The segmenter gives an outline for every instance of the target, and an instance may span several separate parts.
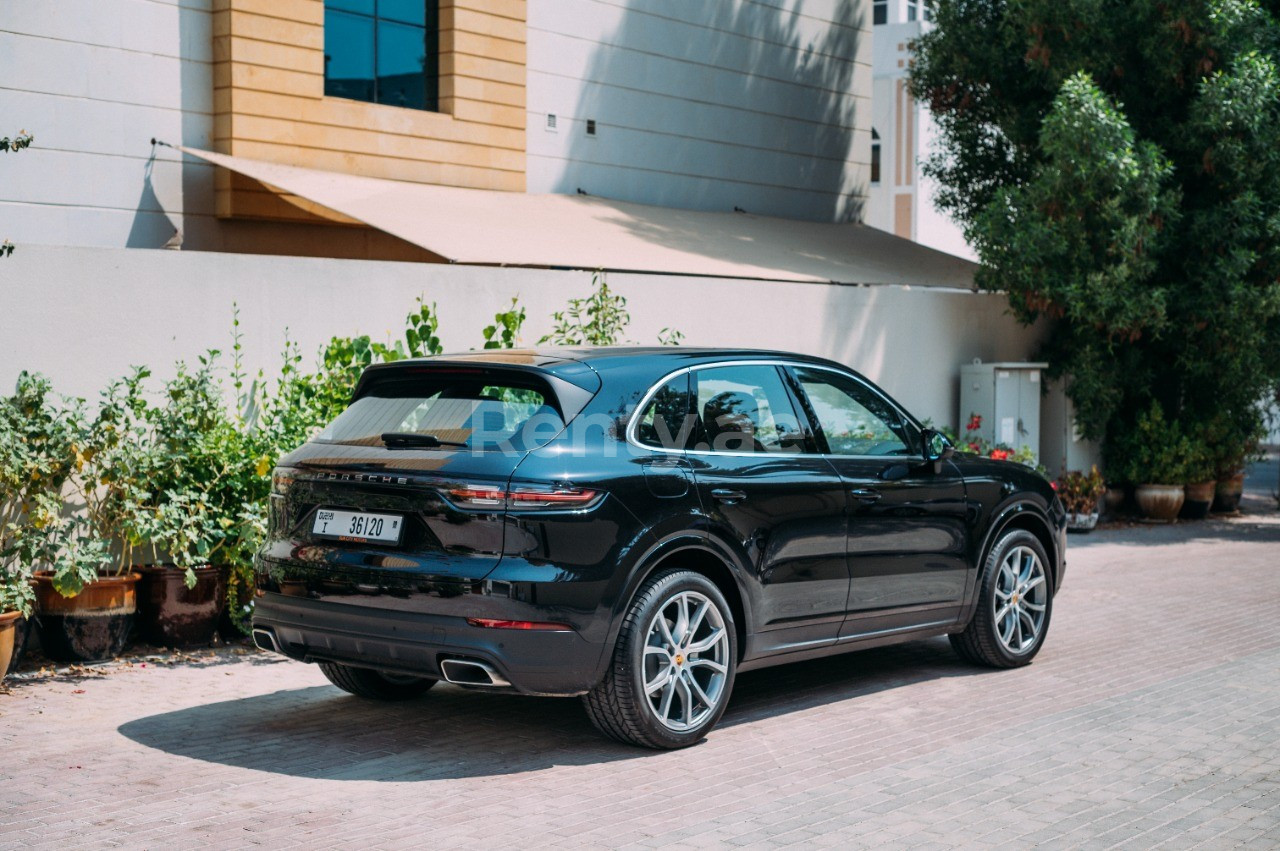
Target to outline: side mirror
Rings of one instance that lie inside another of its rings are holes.
[[[954,448],[946,436],[939,431],[931,428],[927,428],[922,431],[922,439],[924,450],[924,461],[935,463],[935,469],[939,471],[941,462],[948,460],[954,455]]]

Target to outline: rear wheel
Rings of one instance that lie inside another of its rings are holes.
[[[324,675],[332,684],[349,693],[364,698],[383,701],[398,701],[411,699],[424,693],[436,684],[437,680],[431,678],[392,674],[330,662],[320,662],[319,666]]]
[[[601,682],[583,698],[590,719],[601,732],[625,743],[657,749],[676,749],[695,744],[719,721],[728,703],[736,670],[736,633],[731,610],[720,590],[703,575],[686,570],[672,570],[655,575],[639,590],[623,622],[611,664]]]
[[[949,636],[953,647],[966,661],[998,668],[1012,668],[1028,664],[1041,649],[1049,624],[1053,604],[1046,552],[1037,537],[1026,530],[1012,530],[999,538],[985,562],[977,609],[968,627],[963,632]]]

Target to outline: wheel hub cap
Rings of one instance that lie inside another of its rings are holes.
[[[660,606],[647,627],[642,671],[646,704],[655,719],[672,731],[683,732],[696,728],[718,711],[723,700],[729,660],[729,636],[723,615],[708,597],[695,590],[675,593]]]
[[[1041,559],[1035,551],[1027,547],[1016,547],[1001,560],[996,579],[993,601],[997,637],[1003,647],[1013,655],[1022,655],[1034,649],[1043,630],[1048,602],[1047,576]]]

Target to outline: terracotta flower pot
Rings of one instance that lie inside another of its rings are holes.
[[[1244,473],[1241,471],[1231,476],[1217,480],[1212,507],[1212,511],[1220,513],[1233,513],[1238,511],[1243,492]]]
[[[40,641],[45,654],[55,661],[62,662],[96,661],[113,657],[123,651],[133,626],[136,614],[136,585],[141,575],[133,572],[120,576],[101,577],[73,597],[63,597],[53,587],[51,571],[40,571],[35,574],[36,603]]]
[[[12,655],[7,668],[0,668],[0,677],[13,672],[21,662],[28,644],[32,629],[33,619],[19,616],[12,626]]]
[[[17,611],[0,613],[0,680],[7,675],[10,665],[14,658],[16,629],[22,614]]]
[[[1202,519],[1207,517],[1214,499],[1216,481],[1211,481],[1195,484],[1188,484],[1184,486],[1185,499],[1179,516],[1184,519]]]
[[[1104,498],[1106,513],[1110,515],[1114,515],[1118,513],[1125,500],[1125,490],[1122,486],[1116,485],[1111,485],[1107,487]]]
[[[1135,498],[1142,516],[1148,519],[1166,522],[1176,520],[1185,498],[1183,485],[1142,484],[1135,489]]]
[[[224,571],[215,566],[195,568],[196,584],[188,590],[185,583],[185,571],[170,565],[148,565],[135,568],[142,578],[138,586],[138,632],[142,641],[166,647],[181,647],[207,645],[213,642],[225,594]]]

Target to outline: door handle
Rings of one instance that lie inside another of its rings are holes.
[[[881,498],[882,494],[874,488],[861,487],[850,490],[850,496],[854,501],[868,504],[876,502]]]
[[[742,490],[722,488],[716,488],[711,491],[711,495],[717,500],[723,503],[731,505],[746,499],[746,493]]]

